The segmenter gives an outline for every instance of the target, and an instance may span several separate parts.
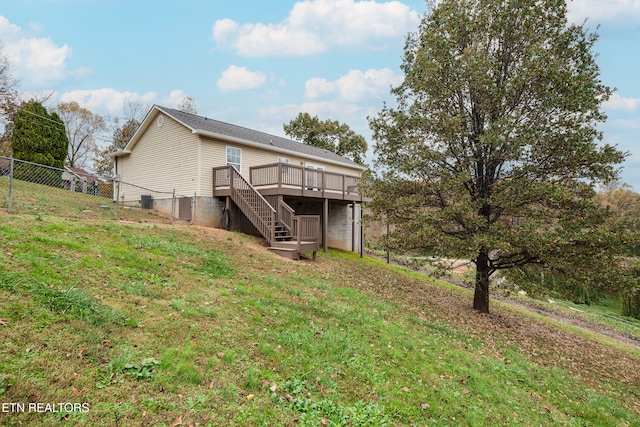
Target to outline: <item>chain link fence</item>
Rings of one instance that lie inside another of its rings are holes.
[[[169,192],[156,191],[94,174],[79,168],[56,168],[7,157],[0,156],[0,209],[4,209],[8,212],[18,214],[46,215],[92,219],[109,219],[142,221],[150,216],[154,216],[154,221],[164,219],[168,222],[178,218],[177,214],[181,196],[175,194],[175,191]]]

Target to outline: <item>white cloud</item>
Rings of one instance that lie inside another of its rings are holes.
[[[188,95],[182,90],[177,89],[170,92],[169,96],[163,99],[162,105],[171,108],[177,108]]]
[[[326,96],[337,96],[341,99],[348,102],[358,102],[364,99],[377,98],[388,95],[391,87],[399,85],[403,79],[403,75],[398,75],[388,68],[381,69],[370,69],[366,71],[356,70],[350,70],[347,74],[332,82],[322,78],[315,78],[308,80],[305,84],[305,96],[309,99],[317,99]]]
[[[49,83],[70,76],[81,76],[89,73],[86,68],[73,71],[69,71],[66,63],[72,53],[72,49],[68,45],[58,46],[48,37],[33,37],[26,33],[18,26],[11,23],[7,18],[0,16],[0,38],[3,42],[3,52],[7,57],[14,71],[14,76],[20,79],[22,84],[29,89]]]
[[[366,136],[370,133],[366,117],[375,113],[371,107],[364,107],[360,105],[349,103],[330,101],[322,101],[320,102],[309,102],[297,104],[272,105],[258,110],[255,123],[248,125],[266,132],[276,135],[285,136],[282,125],[291,121],[301,112],[310,114],[312,116],[317,116],[322,120],[338,120],[339,122],[348,124],[353,131]]]
[[[60,98],[60,102],[67,102],[76,101],[83,107],[95,113],[102,114],[118,115],[122,112],[125,102],[138,102],[144,105],[152,105],[156,100],[158,95],[154,92],[149,92],[142,94],[135,92],[120,92],[111,88],[105,88],[93,90],[76,90],[62,94]],[[175,93],[180,91],[172,91],[169,97],[165,101],[172,100]]]
[[[282,118],[283,122],[288,122],[293,119],[301,112],[305,112],[313,116],[317,115],[324,120],[328,118],[343,121],[342,117],[356,115],[362,111],[361,107],[354,104],[349,104],[337,102],[324,101],[322,102],[310,102],[299,104],[273,105],[259,110],[259,117],[262,119],[267,119]]]
[[[229,19],[217,20],[212,27],[213,38],[219,47],[235,49],[241,55],[253,57],[314,55],[335,47],[354,47],[381,48],[391,38],[403,37],[407,32],[415,29],[420,21],[420,15],[398,0],[381,3],[373,1],[339,0],[308,0],[295,4],[287,17],[280,23],[257,23],[241,24]]]
[[[640,21],[640,0],[573,0],[568,2],[569,14],[569,20],[580,25],[584,20],[588,18],[588,22],[599,23],[622,19]]]
[[[217,80],[217,85],[220,91],[225,92],[239,91],[246,90],[257,89],[264,86],[266,83],[266,76],[264,73],[257,71],[251,71],[244,67],[240,67],[232,65],[223,72],[221,77]]]
[[[614,93],[607,102],[604,103],[604,107],[608,109],[615,110],[620,110],[629,112],[633,112],[637,110],[640,106],[640,98],[626,98]]]
[[[611,119],[606,122],[613,127],[616,131],[627,130],[631,129],[635,132],[640,129],[640,119]],[[631,144],[630,150],[637,149],[636,137],[637,133],[627,139],[627,144]],[[607,133],[605,130],[605,136]]]

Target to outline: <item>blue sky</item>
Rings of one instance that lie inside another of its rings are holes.
[[[373,146],[366,118],[377,113],[385,101],[393,101],[388,90],[402,81],[400,66],[406,33],[415,30],[426,8],[425,0],[375,1],[335,0],[278,1],[209,0],[4,0],[0,9],[0,40],[24,94],[54,92],[50,107],[62,101],[76,101],[95,113],[116,117],[121,115],[125,101],[176,107],[186,95],[196,100],[198,114],[282,136],[282,125],[302,111],[347,123]],[[618,90],[604,108],[610,118],[603,127],[604,139],[631,153],[620,178],[640,192],[640,81],[640,0],[574,0],[569,3],[571,21],[581,23],[587,18],[588,28],[597,29],[601,37],[596,47],[603,82]]]

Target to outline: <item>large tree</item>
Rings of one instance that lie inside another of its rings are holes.
[[[316,116],[311,117],[308,113],[299,113],[297,117],[289,122],[289,124],[284,124],[283,128],[286,134],[307,144],[322,148],[333,152],[350,159],[359,164],[364,164],[364,159],[367,149],[367,143],[363,136],[357,134],[346,124],[331,120],[322,121]]]
[[[38,101],[30,101],[23,105],[15,117],[11,143],[14,158],[49,166],[63,168],[68,148],[68,142],[64,124],[56,112],[49,113],[45,107]]]
[[[69,143],[68,147],[67,162],[70,167],[84,167],[86,162],[90,159],[91,153],[95,151],[96,143],[96,137],[105,130],[106,126],[105,120],[101,115],[93,113],[89,110],[80,106],[76,101],[60,103],[56,109],[56,111],[65,125],[67,136]]]
[[[190,96],[185,96],[180,103],[177,108],[180,111],[191,114],[197,114],[197,104],[195,100],[195,99]]]
[[[386,106],[370,122],[376,142],[377,164],[385,170],[383,182],[391,191],[370,190],[376,198],[373,209],[390,215],[395,224],[396,240],[406,247],[421,248],[443,256],[471,259],[476,265],[474,309],[489,312],[489,277],[500,269],[521,269],[534,264],[590,286],[606,283],[617,262],[615,251],[622,237],[606,226],[610,212],[602,207],[595,196],[595,184],[614,180],[625,154],[602,142],[597,124],[606,120],[600,106],[613,92],[601,82],[593,48],[598,36],[582,26],[568,24],[566,0],[444,0],[428,2],[429,9],[417,32],[408,36],[403,60],[404,82],[392,90],[397,99],[397,107]]]
[[[19,95],[17,88],[18,84],[17,80],[13,76],[11,70],[11,65],[8,59],[2,52],[2,44],[0,41],[0,133],[0,156],[11,156],[10,138],[13,127],[13,120],[20,106]]]

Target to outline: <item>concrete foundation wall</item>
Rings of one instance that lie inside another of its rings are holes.
[[[355,223],[353,217],[353,204],[330,204],[329,208],[327,242],[329,247],[350,251],[359,252],[361,239],[361,220],[362,210],[360,205],[355,204]],[[221,227],[220,218],[222,210],[226,205],[225,200],[211,197],[196,197],[191,222],[195,225],[211,227]],[[233,203],[231,203],[231,230],[253,235],[261,236],[259,232]],[[323,214],[323,202],[308,200],[291,200],[287,201],[298,215],[321,215],[321,227],[324,222],[322,218]],[[174,202],[172,198],[166,199],[153,199],[152,209],[161,214],[178,218],[180,213],[178,199]],[[140,207],[140,203],[126,203],[130,205]]]
[[[195,225],[211,227],[220,227],[220,217],[222,209],[225,205],[225,200],[220,201],[218,198],[208,197],[196,197],[195,206],[191,203],[192,209],[192,217],[191,222]],[[152,199],[152,210],[162,215],[176,219],[180,217],[180,212],[179,199],[166,198],[168,199]],[[124,205],[128,206],[141,207],[141,203],[138,201],[134,202],[125,202]]]
[[[353,205],[329,204],[329,211],[328,244],[331,247],[344,250],[359,252],[360,248],[360,229],[361,211],[359,205],[355,205],[355,221],[353,217]]]
[[[217,198],[209,197],[196,197],[196,201],[192,219],[193,224],[202,226],[213,227],[220,227],[220,217],[222,209],[225,205],[225,201],[221,201]]]

